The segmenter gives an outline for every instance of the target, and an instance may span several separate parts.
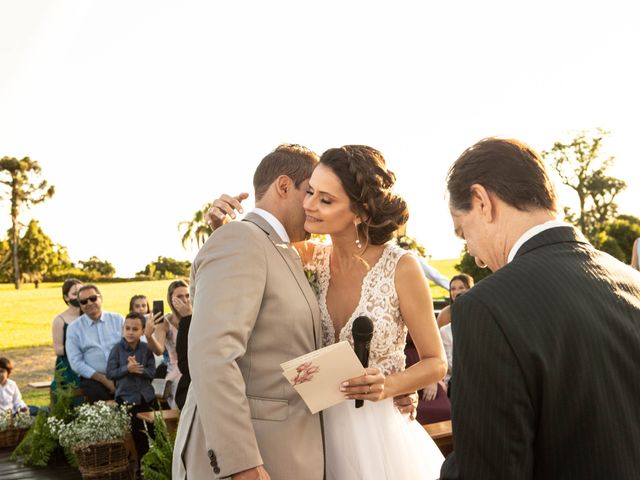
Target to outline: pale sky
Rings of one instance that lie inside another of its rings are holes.
[[[412,209],[408,233],[423,243],[433,258],[457,258],[463,245],[453,234],[444,193],[446,169],[464,149],[483,137],[494,135],[517,137],[541,151],[576,131],[600,127],[613,131],[606,149],[618,159],[612,173],[628,181],[629,188],[619,199],[622,213],[640,215],[640,181],[635,173],[640,105],[638,57],[640,30],[630,2],[539,2],[490,1],[426,2],[332,1],[316,2],[286,1],[224,2],[0,0],[0,156],[30,157],[40,162],[44,176],[57,188],[54,198],[22,215],[23,224],[34,216],[54,242],[67,246],[74,262],[94,255],[112,262],[121,276],[132,275],[160,255],[191,260],[197,251],[182,249],[177,224],[222,192],[251,191],[252,172],[261,158],[280,143],[299,143],[318,151],[350,143],[366,143],[382,151],[389,166],[398,176],[397,188]],[[9,227],[8,202],[0,201],[0,233]],[[561,189],[561,202],[574,203],[571,193]]]

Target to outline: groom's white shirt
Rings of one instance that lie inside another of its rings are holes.
[[[269,223],[269,224],[276,232],[285,243],[290,243],[290,239],[283,225],[274,215],[267,211],[256,207],[251,211],[260,216]]]

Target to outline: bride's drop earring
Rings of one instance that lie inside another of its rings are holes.
[[[354,223],[356,232],[356,237],[355,244],[358,249],[360,249],[362,246],[359,237],[358,226],[359,225]]]

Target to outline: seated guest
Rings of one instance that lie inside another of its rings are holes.
[[[65,280],[62,286],[62,297],[67,307],[66,309],[55,317],[52,324],[52,333],[53,345],[56,355],[55,370],[56,376],[51,385],[51,390],[53,394],[53,400],[55,403],[59,387],[66,384],[71,384],[77,387],[79,383],[79,379],[76,373],[72,370],[65,350],[65,346],[68,326],[79,318],[82,312],[77,297],[77,292],[82,286],[82,282],[74,278],[70,278]],[[61,382],[60,386],[57,381]]]
[[[419,398],[416,414],[416,419],[421,425],[448,420],[451,418],[451,406],[444,386],[440,381],[424,388],[418,392]],[[409,333],[407,336],[405,350],[406,359],[405,364],[407,368],[416,363],[420,358],[416,348]]]
[[[453,369],[453,359],[452,355],[453,347],[453,339],[451,331],[451,311],[449,305],[444,308],[438,315],[438,324],[440,328],[440,333],[448,362],[448,370],[443,383],[447,391]],[[471,288],[475,284],[472,276],[463,273],[455,276],[451,279],[450,288],[449,288],[451,304],[461,295]]]
[[[181,377],[181,372],[178,365],[178,358],[176,346],[178,330],[183,317],[191,315],[191,304],[189,296],[189,284],[184,280],[175,280],[168,286],[167,299],[171,312],[157,323],[155,321],[153,326],[147,326],[146,333],[150,349],[157,355],[159,355],[166,350],[169,355],[170,361],[165,379],[172,381],[171,396],[167,399],[171,408],[177,408],[175,397],[179,381]]]
[[[107,366],[107,378],[116,382],[116,389],[115,398],[119,404],[126,403],[132,405],[131,413],[132,417],[132,433],[139,459],[147,452],[149,447],[145,433],[144,422],[137,417],[137,413],[151,411],[151,405],[155,397],[152,381],[156,370],[155,359],[147,344],[140,340],[144,332],[145,318],[143,314],[131,311],[124,320],[123,337],[112,349],[109,356]]]
[[[121,339],[124,318],[118,313],[102,312],[102,297],[97,286],[89,284],[79,289],[78,298],[83,314],[68,327],[65,346],[71,367],[80,377],[80,387],[90,402],[113,399],[115,391],[114,382],[106,377],[107,361],[110,353],[113,348]]]
[[[474,284],[473,277],[464,273],[453,276],[449,284],[449,288],[450,302],[452,303],[458,295],[470,289]],[[450,323],[451,319],[450,304],[441,310],[437,318],[438,326],[441,328]]]
[[[0,357],[0,411],[10,410],[14,415],[18,412],[24,412],[29,411],[29,408],[23,400],[19,389],[16,383],[9,378],[14,367],[13,362],[9,359],[5,357]]]
[[[447,395],[452,368],[452,345],[450,321],[450,307],[446,306],[438,315],[438,325],[442,321],[446,324],[440,330],[449,366],[446,375],[442,381],[427,386],[419,392],[419,400],[416,417],[420,424],[434,423],[451,419],[451,405]],[[474,284],[473,278],[467,274],[460,274],[453,277],[448,284],[451,302]],[[419,357],[409,334],[405,351],[407,357],[406,366],[413,365]]]

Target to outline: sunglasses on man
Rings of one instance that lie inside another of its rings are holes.
[[[93,303],[95,303],[99,297],[99,295],[92,295],[83,300],[79,300],[79,302],[81,305],[85,305],[90,302]]]

